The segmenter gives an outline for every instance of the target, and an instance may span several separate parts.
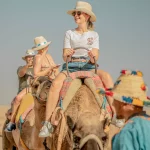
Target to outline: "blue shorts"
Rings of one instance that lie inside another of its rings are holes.
[[[68,65],[69,72],[84,71],[89,71],[93,69],[95,69],[95,65],[87,62],[69,62]],[[62,71],[66,71],[66,63],[64,63],[62,67]]]

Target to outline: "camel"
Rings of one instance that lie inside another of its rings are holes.
[[[104,122],[99,121],[100,113],[100,109],[97,103],[93,94],[90,90],[86,85],[82,85],[80,89],[79,89],[69,105],[64,115],[65,115],[66,120],[68,127],[68,129],[65,137],[64,137],[61,150],[65,150],[66,149],[70,150],[79,148],[83,150],[91,150],[89,149],[98,150],[102,150],[98,147],[98,143],[100,143],[103,147],[103,145],[105,141],[106,134],[104,132]],[[56,138],[57,140],[58,136],[57,133],[59,133],[59,125],[54,133],[54,139]],[[55,142],[54,140],[55,149],[57,144],[56,140]]]
[[[18,129],[14,130],[11,132],[5,132],[4,130],[8,121],[7,119],[6,121],[3,128],[2,135],[2,144],[3,150],[11,150],[15,147],[18,147],[18,146],[15,141],[20,139],[17,139],[17,138],[20,133],[21,140],[22,140],[24,144],[19,144],[19,150],[23,149],[28,150],[45,150],[45,148],[43,144],[44,140],[43,138],[39,138],[38,136],[41,126],[41,122],[44,120],[46,103],[38,103],[35,99],[35,109],[31,110],[27,116],[26,117],[25,121],[22,125],[21,131]],[[50,87],[51,82],[47,82],[47,84],[45,87],[45,88]],[[40,121],[39,118],[39,117],[42,113],[42,117]],[[39,110],[40,110],[38,113],[37,112]],[[15,135],[16,138],[14,138]],[[37,115],[35,114],[37,113]],[[14,133],[14,136],[13,135]]]
[[[61,144],[60,150],[70,150],[74,149],[75,150],[79,149],[84,150],[100,150],[107,149],[107,144],[108,135],[104,131],[104,126],[105,122],[99,120],[100,114],[100,107],[98,106],[94,96],[90,89],[86,85],[82,85],[73,98],[64,114],[65,119],[67,123],[67,127],[65,129],[65,133],[63,138],[63,142]],[[33,86],[34,101],[35,103],[34,109],[28,115],[22,127],[21,136],[22,140],[26,146],[26,150],[45,150],[46,148],[52,150],[58,149],[57,147],[60,130],[61,124],[59,124],[56,126],[52,137],[45,138],[38,138],[38,134],[42,126],[41,122],[45,120],[45,112],[47,95],[51,84],[48,80],[39,88],[43,80],[39,80],[38,83]],[[12,133],[7,133],[3,131],[3,150],[7,150],[12,149],[12,146],[16,146],[15,142],[13,138]],[[103,96],[100,96],[100,99],[103,100]],[[46,140],[45,146],[42,144]]]
[[[50,146],[49,149],[56,150],[54,149],[67,150],[77,149],[88,150],[102,150],[105,144],[107,137],[106,133],[104,133],[104,121],[100,121],[100,113],[101,111],[99,106],[98,105],[92,92],[86,85],[82,85],[79,90],[78,90],[64,113],[64,116],[66,121],[65,132],[64,136],[62,140],[61,147],[58,148],[59,139],[61,124],[60,122],[57,126],[55,126],[54,132],[51,139],[50,140],[46,140],[48,145]],[[35,97],[35,110],[37,115],[35,115],[35,120],[39,122],[35,123],[38,125],[38,130],[41,126],[41,120],[44,120],[45,106],[43,107],[39,107],[40,102],[41,103],[46,103],[46,99],[48,90],[46,92],[46,88],[43,88],[40,93],[38,98]],[[103,96],[101,94],[100,98],[102,102],[103,100]],[[36,116],[38,116],[38,118],[36,118]],[[59,116],[56,117],[59,118]]]

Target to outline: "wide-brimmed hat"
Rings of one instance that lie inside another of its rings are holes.
[[[95,22],[96,20],[96,16],[93,12],[92,9],[92,7],[89,3],[81,1],[78,1],[76,4],[76,5],[75,9],[70,10],[67,12],[69,15],[73,15],[71,14],[76,11],[80,11],[85,13],[89,15],[90,16],[90,20],[91,22]]]
[[[35,45],[35,49],[34,47],[33,50],[40,50],[48,46],[51,42],[52,41],[47,42],[47,40],[42,36],[38,36],[40,37],[36,37],[34,40]]]
[[[134,71],[126,70],[122,70],[121,73],[120,77],[117,80],[115,84],[113,89],[105,91],[105,94],[111,96],[116,100],[121,102],[130,104],[142,107],[145,106],[150,106],[150,101],[148,97],[147,96],[147,92],[148,88],[143,79],[143,75],[141,71]]]
[[[24,61],[26,57],[29,56],[35,56],[35,52],[31,49],[28,49],[25,54],[26,55],[22,57],[22,58]]]

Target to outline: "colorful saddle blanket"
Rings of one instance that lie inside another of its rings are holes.
[[[65,110],[66,110],[66,109],[70,102],[73,97],[78,89],[79,89],[82,84],[80,80],[79,82],[79,79],[84,79],[88,78],[92,79],[92,80],[94,84],[96,89],[104,89],[104,85],[103,85],[102,81],[99,76],[92,72],[88,71],[79,71],[77,72],[69,73],[69,75],[64,82],[62,88],[60,92],[59,105],[59,106]],[[112,111],[105,97],[104,100],[102,103],[102,104],[101,108],[106,110],[110,115],[111,117],[112,115]],[[95,95],[95,97],[97,100],[97,102],[99,102],[99,98]],[[91,87],[89,87],[92,91],[93,86],[91,85]],[[74,81],[76,80],[78,79],[78,81]],[[93,91],[93,94],[96,94],[94,93]],[[91,82],[89,83],[91,84]],[[86,84],[87,86],[87,83]],[[73,95],[70,95],[71,94]]]
[[[69,87],[70,87],[71,83],[74,79],[78,78],[82,79],[83,78],[91,78],[93,81],[96,87],[96,89],[104,87],[103,86],[103,84],[99,76],[93,73],[94,72],[86,71],[76,71],[78,72],[74,72],[69,74],[70,76],[66,78],[66,79],[63,84],[63,86],[60,92],[60,99],[64,99],[65,96],[67,91],[68,91]]]

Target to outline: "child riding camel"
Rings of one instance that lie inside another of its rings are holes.
[[[22,57],[22,58],[26,63],[26,65],[22,66],[19,67],[17,71],[19,82],[19,87],[18,94],[14,99],[12,102],[12,112],[10,121],[7,125],[5,129],[6,132],[10,132],[14,129],[16,128],[15,121],[16,113],[23,97],[26,93],[27,89],[27,81],[30,75],[33,75],[33,59],[35,55],[34,51],[32,49],[28,49],[30,50],[27,50],[25,56]]]

